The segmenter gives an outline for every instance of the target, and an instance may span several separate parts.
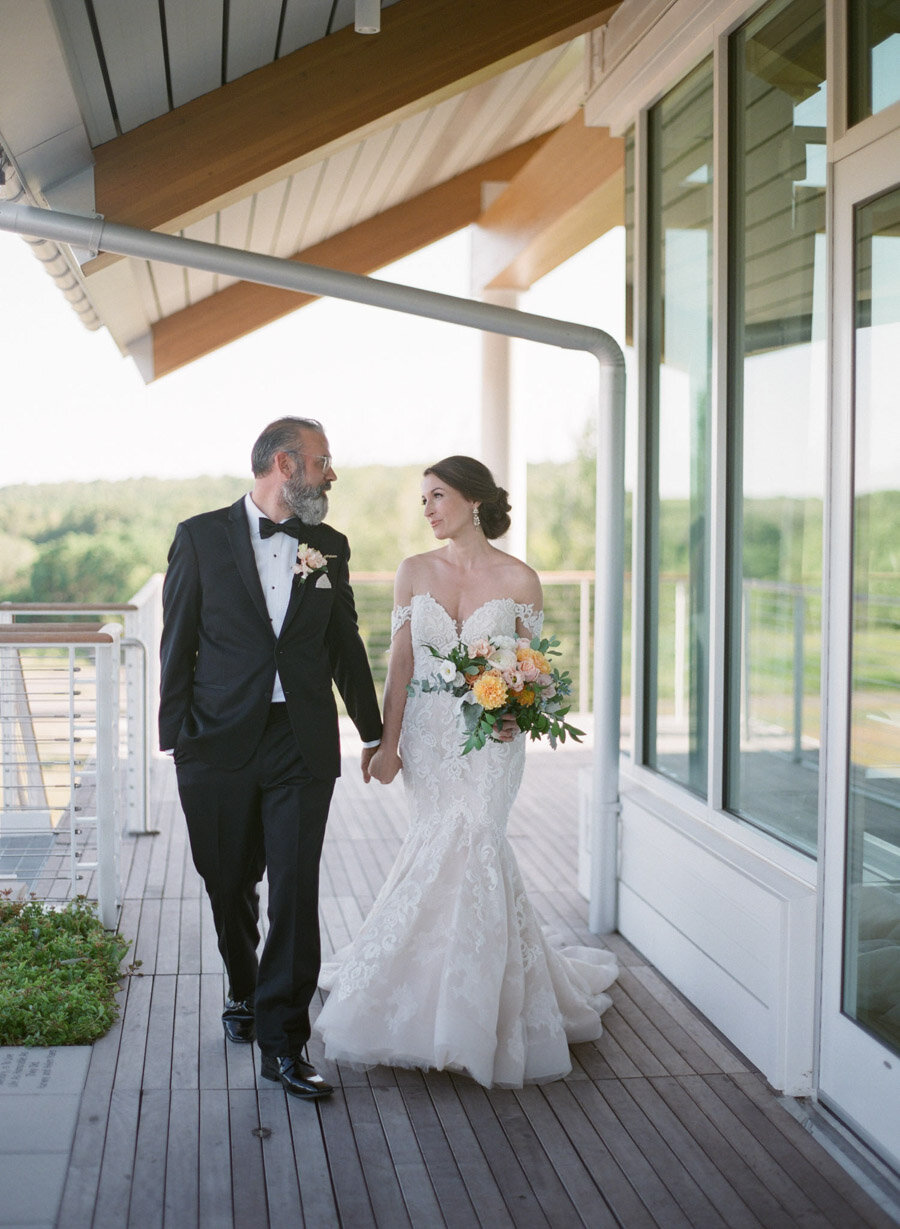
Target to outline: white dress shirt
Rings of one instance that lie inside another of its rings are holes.
[[[256,564],[271,624],[276,637],[280,634],[290,600],[294,575],[293,567],[296,562],[298,543],[294,536],[279,532],[265,539],[260,536],[259,521],[265,514],[257,507],[248,493],[245,497],[245,507]],[[285,698],[280,678],[276,672],[272,702],[283,702]]]
[[[256,506],[249,493],[245,497],[245,506],[253,550],[270,620],[276,637],[280,634],[290,600],[294,576],[293,567],[296,562],[298,542],[292,535],[278,532],[265,539],[261,537],[259,529],[259,518],[265,514]],[[276,671],[272,702],[283,702],[285,698],[280,678]],[[366,747],[379,746],[380,740],[361,744]]]

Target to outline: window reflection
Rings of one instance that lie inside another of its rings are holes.
[[[815,852],[817,831],[821,594],[821,560],[825,414],[825,20],[822,0],[793,0],[769,5],[733,37],[731,45],[731,344],[732,350],[729,437],[729,609],[726,807],[805,851]]]
[[[844,983],[844,1011],[900,1052],[900,706],[900,560],[897,548],[897,527],[900,522],[900,441],[896,421],[896,391],[900,369],[900,188],[857,210],[856,227],[855,433],[852,674]]]
[[[855,0],[848,8],[849,36],[849,123],[855,124],[900,100],[900,4],[895,0]]]
[[[712,175],[713,81],[711,64],[707,61],[650,112],[650,268],[648,334],[647,524],[646,575],[647,613],[645,724],[645,753],[647,764],[705,796],[707,784],[707,714],[709,597],[709,432],[712,332]]]

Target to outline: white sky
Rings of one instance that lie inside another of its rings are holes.
[[[453,452],[479,453],[480,338],[473,330],[336,301],[319,301],[146,387],[130,359],[122,357],[105,329],[89,334],[19,236],[0,232],[0,352],[2,356],[0,487],[14,483],[248,473],[249,448],[262,427],[281,413],[309,414],[324,421],[337,465],[426,463]],[[514,345],[514,396],[519,438],[529,460],[570,458],[594,407],[597,363],[587,355],[517,341]],[[624,233],[618,228],[543,280],[519,302],[523,310],[603,327],[623,341]],[[380,272],[387,279],[468,297],[469,235],[463,231]]]

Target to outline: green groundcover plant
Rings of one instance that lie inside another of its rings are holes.
[[[119,1015],[116,997],[121,963],[131,942],[104,930],[92,906],[81,896],[58,908],[49,908],[36,901],[15,900],[8,892],[0,894],[0,1046],[51,1046],[88,1044],[105,1034]]]

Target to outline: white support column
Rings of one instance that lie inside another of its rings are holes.
[[[516,443],[513,430],[513,414],[511,394],[511,359],[512,339],[507,336],[486,332],[482,336],[481,458],[491,470],[497,482],[508,490],[512,507],[512,524],[509,532],[495,544],[521,558],[526,558],[527,528],[527,474],[524,453]],[[514,290],[483,290],[480,295],[484,302],[513,310],[518,307],[518,292]]]

